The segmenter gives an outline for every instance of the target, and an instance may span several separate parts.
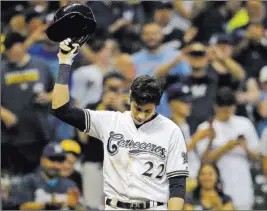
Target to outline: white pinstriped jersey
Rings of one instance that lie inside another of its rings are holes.
[[[107,197],[114,198],[123,201],[135,202],[142,200],[148,200],[167,203],[169,196],[169,187],[168,178],[176,176],[188,176],[188,162],[185,143],[183,135],[179,127],[174,123],[160,114],[152,120],[147,122],[137,129],[133,121],[129,111],[123,113],[119,112],[103,111],[94,111],[85,109],[86,123],[86,128],[85,132],[103,141],[104,145],[104,191]]]

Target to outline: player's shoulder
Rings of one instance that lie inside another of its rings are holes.
[[[86,108],[88,109],[84,109],[84,112],[89,115],[96,115],[110,117],[118,117],[126,115],[129,112],[123,112],[123,113],[119,111],[115,111],[103,110],[93,110]]]
[[[159,123],[161,127],[164,131],[174,132],[177,131],[178,133],[182,131],[181,130],[180,127],[176,124],[170,119],[160,114],[158,115]]]

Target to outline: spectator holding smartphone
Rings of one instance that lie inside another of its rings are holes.
[[[219,170],[220,170],[224,187],[225,193],[230,195],[233,199],[234,206],[238,209],[243,209],[247,210],[252,208],[254,198],[252,178],[251,177],[249,159],[254,159],[258,157],[258,154],[254,152],[258,144],[258,137],[254,127],[250,120],[244,117],[234,115],[236,106],[235,96],[232,90],[229,88],[224,87],[224,88],[219,89],[216,95],[215,106],[215,118],[212,124],[215,131],[215,136],[211,144],[207,138],[200,140],[197,144],[197,149],[201,156],[205,155],[204,159],[209,162],[217,162]],[[199,131],[209,127],[209,122],[203,122],[198,128]],[[210,143],[210,148],[208,151],[207,149]]]

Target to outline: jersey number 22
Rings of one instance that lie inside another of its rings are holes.
[[[149,177],[152,177],[152,173],[153,174],[151,170],[152,170],[154,166],[153,162],[149,161],[144,164],[146,164],[150,165],[149,166],[148,170],[143,173],[142,175]],[[155,178],[160,179],[162,178],[164,171],[163,173],[164,169],[164,164],[161,164],[158,166],[159,172]]]

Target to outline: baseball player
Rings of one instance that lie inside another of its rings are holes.
[[[104,149],[104,164],[103,171],[104,177],[105,209],[144,209],[163,210],[168,208],[170,210],[182,210],[184,202],[186,178],[189,174],[188,169],[188,162],[185,142],[181,131],[178,126],[170,120],[155,112],[156,107],[160,102],[163,87],[162,82],[149,76],[142,76],[135,79],[131,85],[130,96],[130,111],[123,112],[101,111],[95,111],[87,109],[81,109],[73,107],[69,102],[69,90],[68,85],[72,62],[79,49],[79,45],[71,42],[69,38],[60,43],[60,50],[58,54],[60,68],[54,89],[53,94],[52,106],[54,115],[63,121],[96,138],[103,141]]]

